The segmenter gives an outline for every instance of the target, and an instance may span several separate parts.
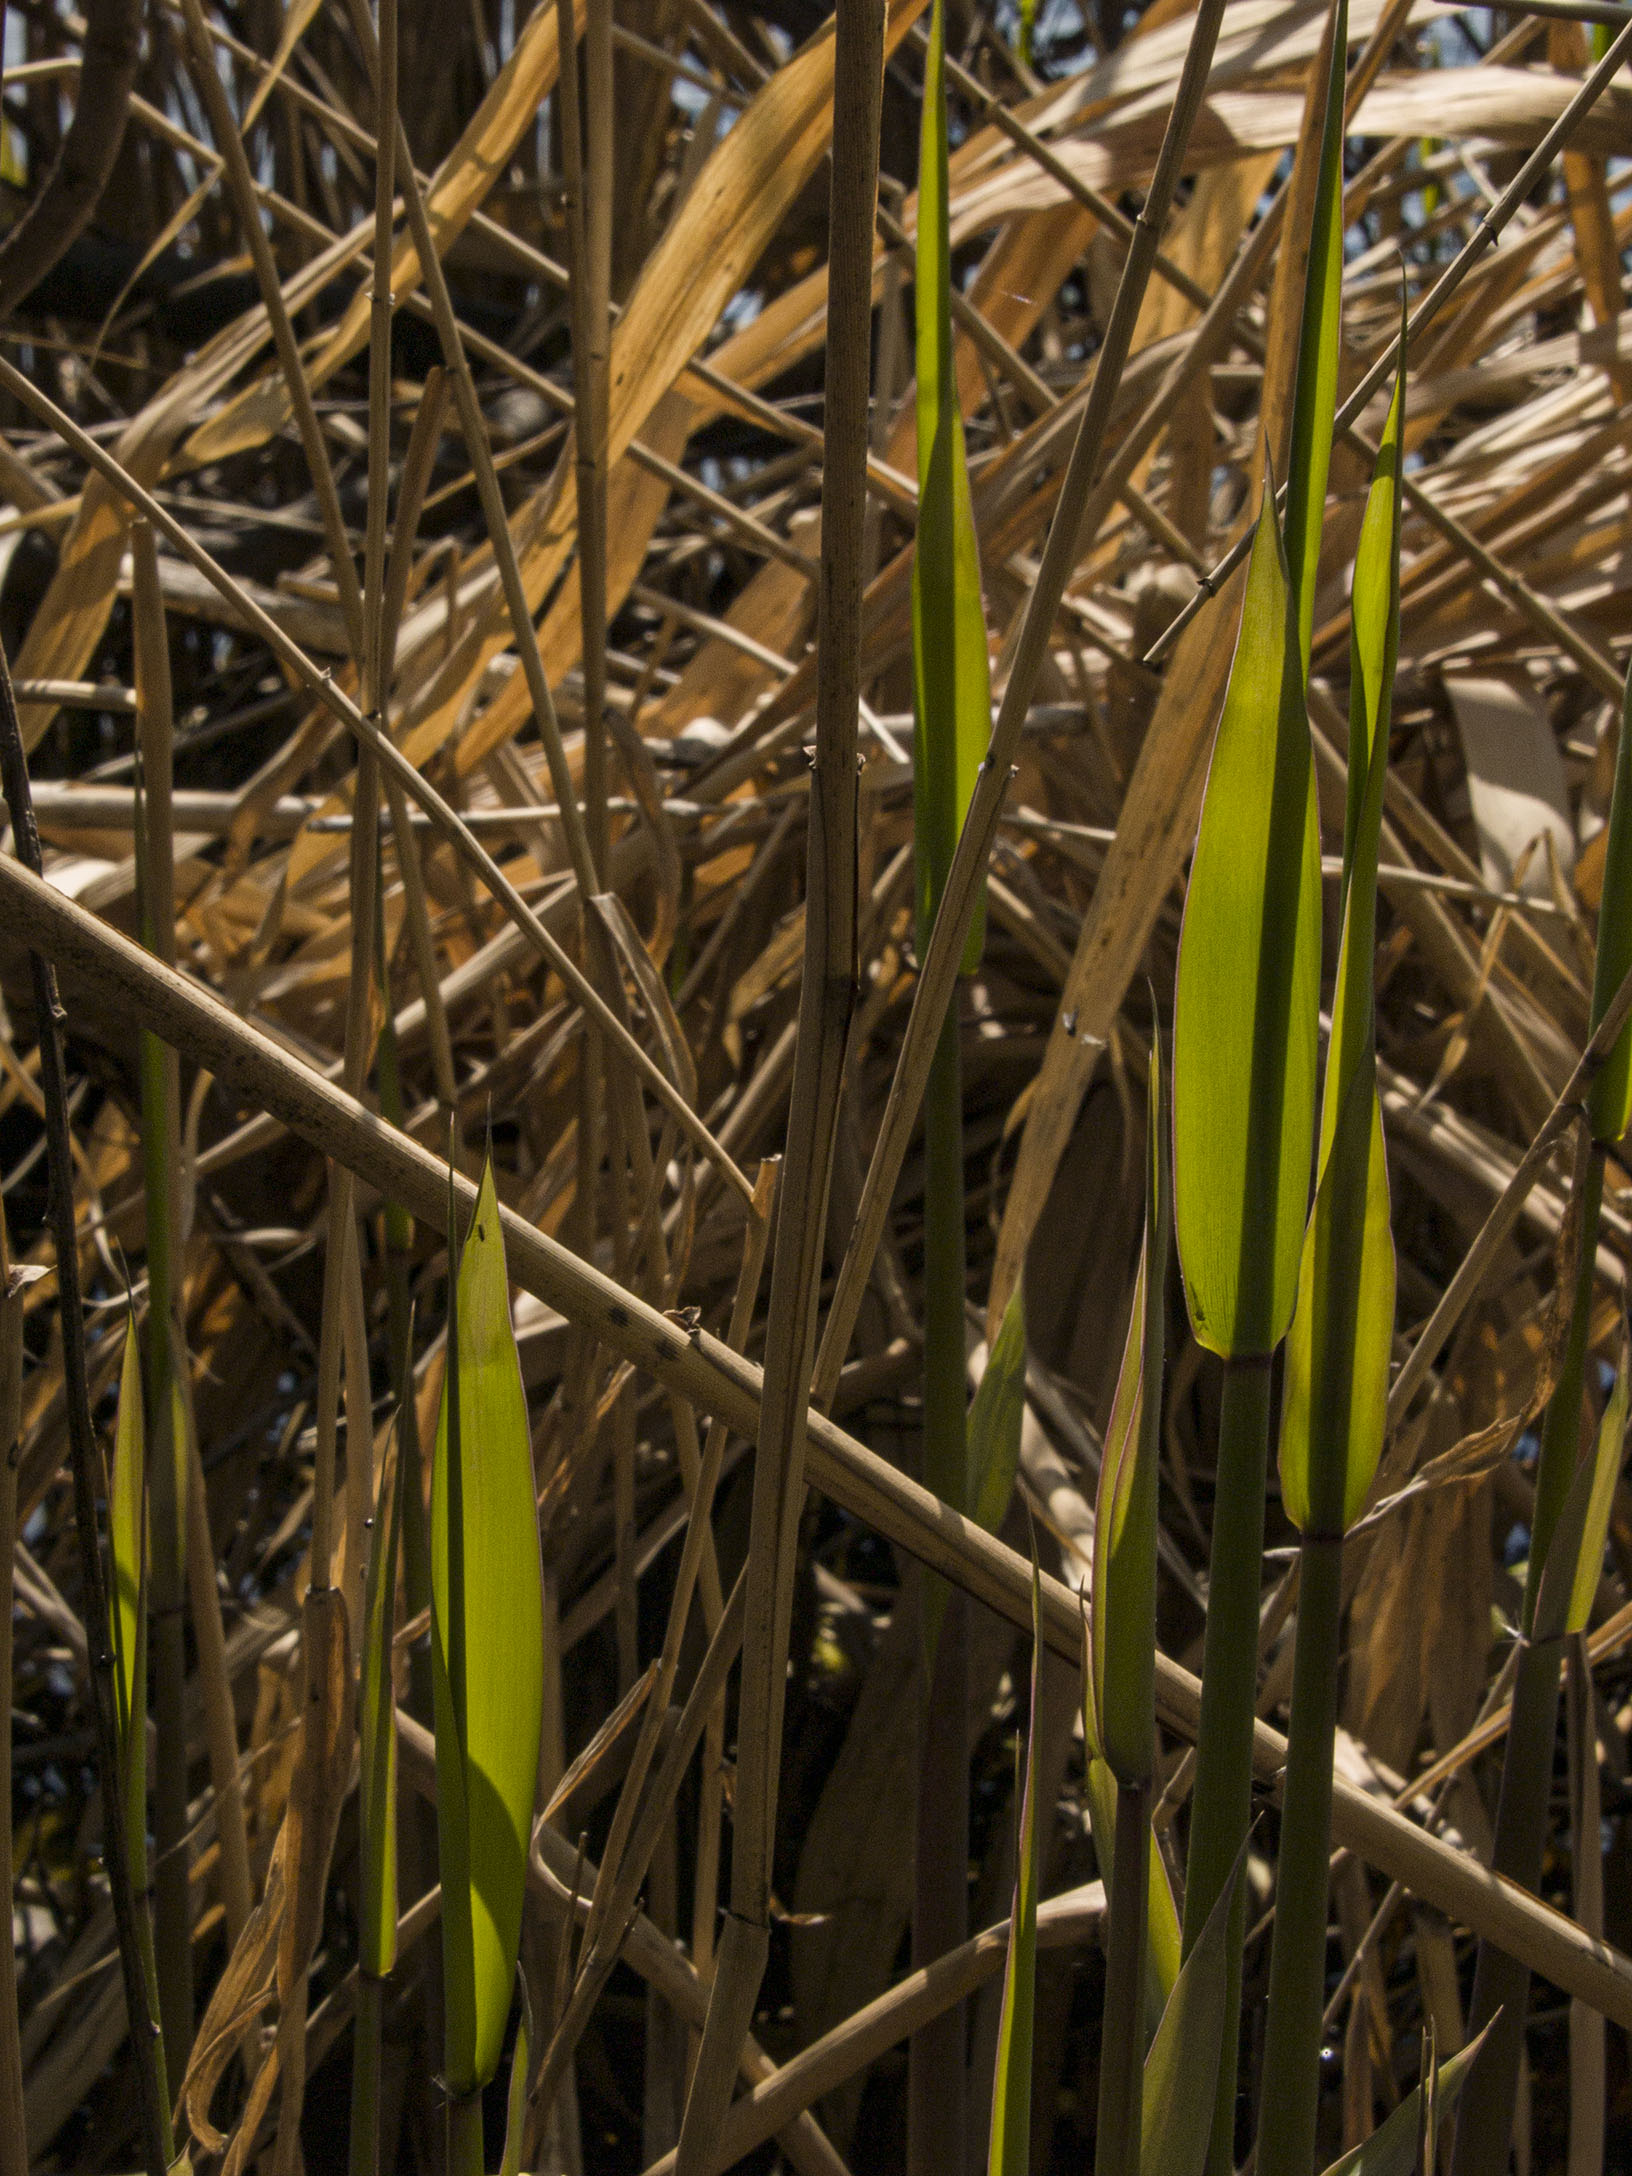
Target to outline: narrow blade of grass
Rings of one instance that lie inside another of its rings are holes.
[[[1021,1774],[1021,1807],[1016,1850],[1016,1879],[999,2028],[988,2157],[988,2176],[1027,2176],[1031,2163],[1031,2102],[1034,2032],[1038,1882],[1036,1759],[1039,1681],[1043,1649],[1040,1578],[1034,1561],[1032,1584],[1033,1631],[1030,1721]]]

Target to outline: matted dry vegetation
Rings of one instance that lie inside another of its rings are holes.
[[[574,1884],[587,1894],[645,1702],[673,1702],[643,1908],[580,2025],[536,2164],[578,2173],[668,2166],[716,1950],[735,1800],[735,1684],[696,1673],[748,1552],[769,1164],[784,1149],[806,951],[806,875],[818,656],[834,30],[819,8],[624,0],[587,74],[588,170],[564,175],[560,34],[569,5],[401,0],[398,177],[388,350],[372,298],[374,60],[365,10],[155,2],[93,224],[31,294],[5,296],[0,604],[54,905],[6,862],[0,1161],[12,1255],[44,1271],[27,1289],[14,1570],[11,1781],[19,2016],[29,2153],[39,2169],[128,2169],[140,2157],[123,1988],[99,1857],[100,1806],[26,939],[63,977],[90,1388],[106,1444],[126,1329],[147,1266],[138,1027],[180,1049],[178,1306],[198,1455],[180,1655],[155,1759],[160,1911],[168,1889],[192,1918],[188,2107],[197,2164],[268,2167],[300,2108],[307,2166],[342,2166],[355,2003],[359,1848],[348,1735],[331,1756],[317,1855],[285,1924],[315,1473],[339,1426],[335,1581],[357,1620],[368,1508],[395,1414],[396,1295],[412,1294],[422,1440],[430,1442],[444,1360],[446,1201],[434,1167],[492,1152],[508,1223],[547,1579],[540,1831],[522,1941],[538,2055],[571,1987]],[[1008,1909],[1018,1729],[1034,1736],[1044,1825],[1032,2158],[1038,2169],[1091,2162],[1103,1971],[1083,1789],[1075,1603],[1045,1594],[1052,1652],[1027,1713],[1028,1518],[1047,1572],[1079,1593],[1144,1214],[1145,1074],[1152,1022],[1170,1013],[1182,897],[1240,590],[1196,587],[1240,535],[1284,439],[1302,297],[1298,249],[1280,245],[1324,8],[1230,0],[995,832],[981,969],[960,989],[972,1374],[1023,1273],[1030,1355],[1010,1550],[936,1517],[910,1476],[920,1455],[924,1160],[915,1132],[869,1183],[886,1118],[912,1121],[896,1074],[918,968],[913,943],[910,563],[916,488],[911,325],[923,0],[890,0],[875,273],[863,576],[857,998],[826,1214],[825,1320],[800,1520],[772,1876],[771,1958],[725,2142],[807,2176],[901,2162],[907,2033],[967,1996],[971,2168],[985,2160],[1002,1933],[980,1937],[934,1986],[901,1981],[911,1901],[919,1691],[917,1557],[987,1603],[971,1614],[971,1926]],[[1377,1038],[1398,1244],[1401,1362],[1566,1088],[1585,1038],[1605,823],[1632,632],[1632,360],[1622,360],[1632,88],[1623,73],[1503,219],[1479,226],[1568,109],[1599,34],[1575,14],[1357,0],[1352,11],[1341,398],[1384,355],[1399,319],[1465,251],[1466,275],[1410,349],[1401,636],[1383,837]],[[1504,1938],[1536,1965],[1522,2168],[1623,2166],[1632,2133],[1632,1501],[1619,1495],[1569,1733],[1561,1725],[1545,1892],[1558,1914],[1479,1874],[1489,1840],[1529,1512],[1534,1423],[1555,1355],[1570,1159],[1561,1141],[1479,1258],[1452,1335],[1408,1371],[1376,1494],[1386,1508],[1349,1553],[1324,2144],[1359,2141],[1461,2039],[1475,1933]],[[1192,30],[1187,0],[1016,19],[954,8],[950,39],[956,362],[1000,696]],[[1183,1835],[1209,1537],[1218,1371],[1168,1292],[1157,1829]],[[401,1955],[385,2008],[385,2166],[438,2166],[440,2059],[429,1738],[404,1724]],[[1326,850],[1342,837],[1350,575],[1383,391],[1334,450],[1313,648],[1312,721]],[[66,7],[7,11],[4,167],[19,206],[50,170],[69,117],[86,26]],[[120,946],[155,893],[163,799],[139,855],[136,715],[173,722],[174,962],[240,1030]],[[1291,1686],[1286,1544],[1272,1501],[1259,1713],[1273,1724]],[[1593,1349],[1612,1360],[1632,1178],[1611,1158]],[[1277,1741],[1260,1738],[1255,1909],[1267,1907]],[[404,1610],[400,1699],[428,1722],[424,1619]],[[384,1082],[367,984],[382,957],[400,1084]],[[1247,1951],[1249,2055],[1268,1958],[1267,1920]],[[663,1646],[684,1536],[697,1608]],[[282,2097],[239,2126],[280,2033]],[[710,1529],[688,1523],[701,1462],[721,1460]],[[407,765],[382,769],[367,718],[380,713]]]

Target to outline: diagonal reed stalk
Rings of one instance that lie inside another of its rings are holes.
[[[9,858],[0,857],[0,905],[21,940],[63,965],[109,1015],[151,1025],[221,1080],[437,1230],[446,1230],[449,1211],[447,1166],[407,1136],[382,1128],[375,1116],[192,981],[166,971],[136,946]],[[1632,1963],[1584,1937],[1556,1912],[1472,1863],[1465,1853],[1340,1778],[1333,1793],[1333,1839],[1470,1929],[1529,1956],[1536,1970],[1622,2023],[1632,2024]],[[763,1372],[701,1329],[689,1333],[520,1217],[500,1211],[516,1283],[568,1317],[591,1324],[598,1337],[671,1390],[752,1439],[762,1410]],[[811,1411],[803,1419],[811,1481],[839,1505],[1022,1629],[1029,1623],[1029,1566],[975,1523],[950,1512],[837,1424]],[[1200,1686],[1191,1673],[1156,1655],[1157,1707],[1162,1726],[1193,1742],[1199,1726]],[[1049,1647],[1072,1667],[1081,1662],[1081,1622],[1078,1601],[1059,1581],[1044,1578],[1044,1631]],[[1578,1068],[1571,1094],[1577,1099],[1632,1012],[1632,973],[1618,987]],[[1260,1723],[1252,1735],[1253,1773],[1267,1786],[1285,1767],[1285,1738]],[[461,1217],[471,1213],[476,1189],[458,1178],[452,1192]]]

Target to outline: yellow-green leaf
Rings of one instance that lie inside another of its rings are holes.
[[[1341,940],[1322,1116],[1317,1194],[1302,1252],[1297,1309],[1288,1342],[1279,1455],[1283,1501],[1289,1516],[1304,1532],[1341,1533],[1359,1516],[1375,1474],[1385,1432],[1396,1279],[1386,1158],[1376,1084],[1374,974],[1377,875],[1398,627],[1398,568],[1404,381],[1403,352],[1357,552],[1352,615],[1349,785],[1346,811]]]
[[[443,1895],[447,2085],[454,2095],[468,2095],[493,2077],[501,2055],[518,1949],[526,1854],[533,1810],[542,1708],[542,1583],[529,1430],[512,1322],[496,1191],[489,1163],[451,1291],[447,1373],[437,1438],[432,1501],[432,1610],[439,1833]]]
[[[1104,1444],[1096,1501],[1091,1592],[1090,1674],[1099,1745],[1114,1776],[1129,1785],[1149,1780],[1153,1763],[1155,1723],[1154,1675],[1158,1491],[1168,1218],[1167,1119],[1159,1030],[1153,1038],[1148,1078],[1147,1189],[1145,1231],[1125,1349]]]
[[[1579,1462],[1547,1548],[1531,1634],[1533,1640],[1551,1639],[1584,1630],[1601,1575],[1608,1523],[1625,1444],[1629,1399],[1629,1337],[1624,1324],[1614,1388],[1604,1411],[1593,1451]]]
[[[1001,2009],[989,2139],[988,2176],[1030,2176],[1030,2115],[1034,2027],[1038,1868],[1036,1802],[1036,1723],[1039,1711],[1038,1686],[1042,1651],[1040,1577],[1035,1558],[1032,1567],[1032,1623],[1031,1720],[1024,1757],[1015,1887]]]
[[[1320,872],[1310,744],[1286,567],[1269,493],[1248,570],[1240,632],[1215,744],[1185,906],[1178,967],[1174,1063],[1174,1194],[1178,1243],[1193,1327],[1199,1343],[1226,1357],[1267,1356],[1283,1338],[1292,1313],[1311,1177],[1319,992]]]
[[[1022,1288],[1018,1284],[1008,1303],[969,1410],[967,1426],[968,1514],[988,1531],[996,1534],[1008,1509],[1018,1468],[1025,1400],[1026,1337]]]
[[[1245,1851],[1244,1847],[1230,1880],[1224,1886],[1178,1976],[1146,2060],[1143,2093],[1140,2176],[1201,2176],[1212,2130],[1214,2093],[1225,2029],[1235,2030],[1236,2020],[1226,2014],[1230,1959],[1229,1924]]]
[[[943,0],[935,0],[925,65],[915,272],[918,526],[912,573],[914,697],[914,829],[918,948],[923,955],[991,729],[990,672],[981,581],[953,348],[950,297],[949,187]],[[974,972],[983,943],[983,914],[977,910],[964,953],[964,970]]]
[[[127,1853],[132,1863],[132,1880],[139,1893],[146,1886],[146,1458],[142,1371],[135,1318],[128,1324],[121,1366],[113,1459],[109,1482],[109,1527],[113,1574],[110,1609],[121,1789]]]

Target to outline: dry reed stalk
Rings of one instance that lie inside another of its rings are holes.
[[[103,1629],[110,1622],[96,1509],[97,1454],[91,1412],[80,1292],[72,1158],[61,1028],[62,1014],[54,969],[31,947],[30,974],[38,1025],[41,1083],[48,1136],[64,1391],[72,1472],[98,1770],[105,1805],[103,1847],[118,1943],[126,2015],[133,2037],[150,2014],[122,1823],[113,1813],[118,1772],[110,1643]],[[9,662],[0,649],[0,772],[17,859],[36,874],[43,865],[39,837],[33,818],[21,725],[11,684]],[[167,2111],[153,2050],[143,2049],[137,2064],[142,2150],[148,2176],[168,2176]]]
[[[708,2019],[690,2083],[678,2152],[681,2170],[700,2170],[723,2113],[762,1977],[769,1937],[770,1883],[796,1533],[804,1492],[802,1426],[815,1347],[818,1286],[845,1050],[856,989],[857,724],[870,350],[872,232],[876,208],[885,10],[872,0],[845,0],[835,26],[832,178],[828,224],[830,333],[826,382],[816,740],[809,818],[804,972],[767,1332],[770,1373],[759,1422],[748,1561],[747,1630],[741,1700],[730,1911],[711,1984]]]

